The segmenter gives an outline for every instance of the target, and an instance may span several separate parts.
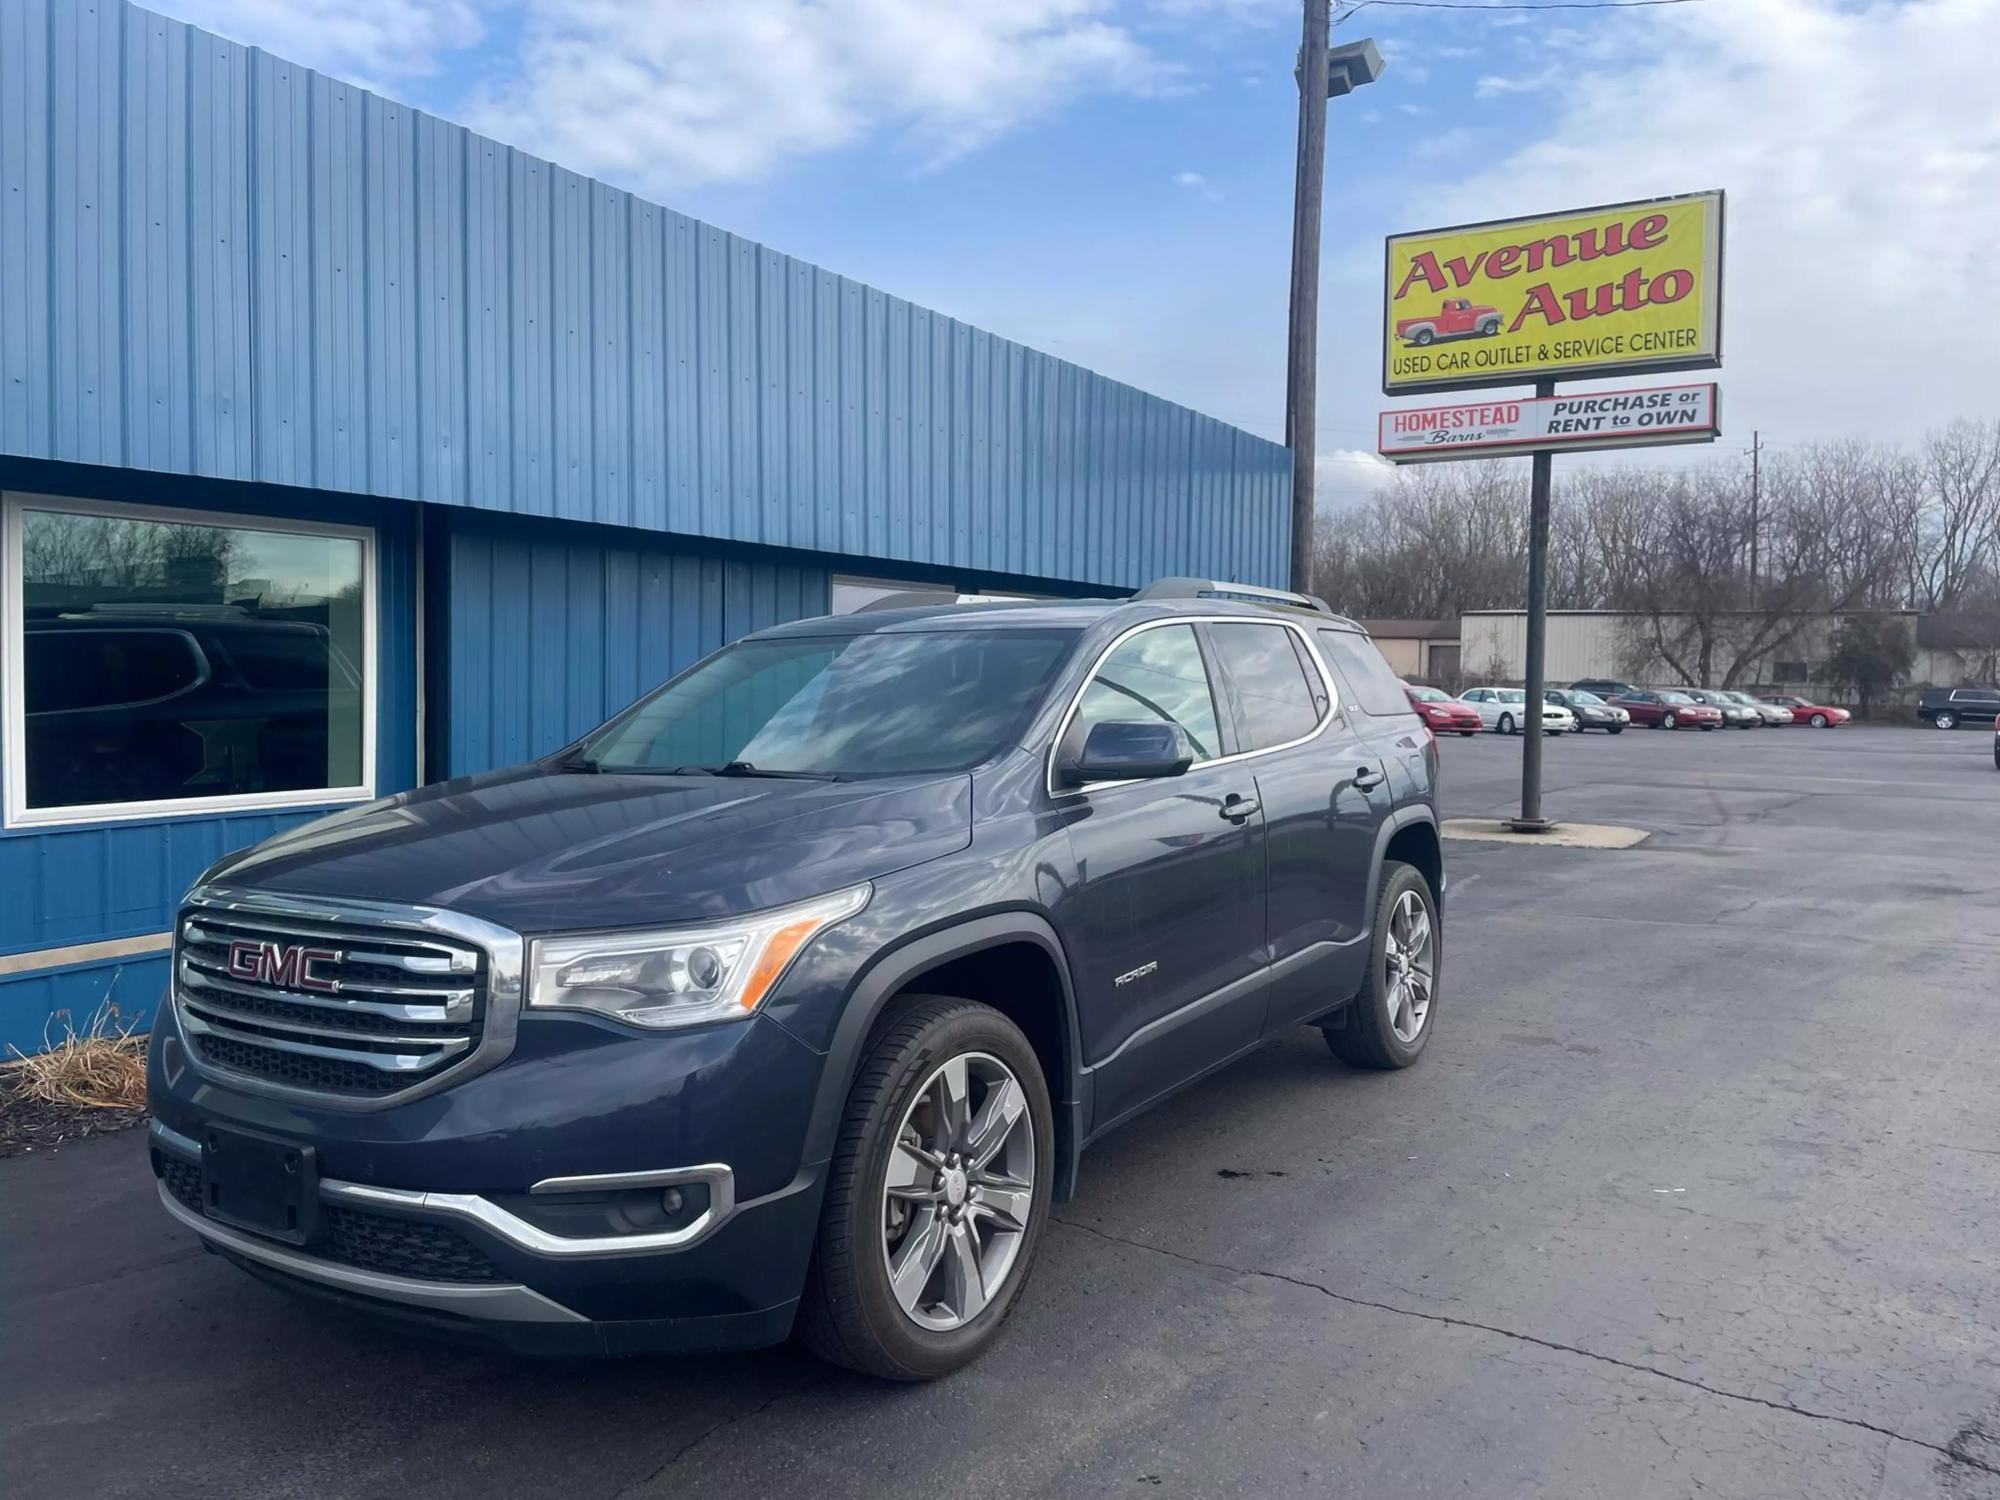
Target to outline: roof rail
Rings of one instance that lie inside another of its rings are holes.
[[[1324,600],[1314,595],[1234,582],[1187,577],[1171,577],[1157,580],[1136,592],[1132,597],[1136,600],[1183,599],[1200,598],[1223,599],[1308,610],[1330,616],[1334,613]]]

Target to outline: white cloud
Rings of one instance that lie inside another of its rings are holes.
[[[484,32],[474,0],[147,0],[177,18],[320,69],[360,80],[412,77],[431,72],[443,53],[477,44]]]
[[[1315,507],[1333,509],[1362,502],[1393,484],[1396,468],[1373,452],[1357,449],[1336,449],[1315,453]]]
[[[1991,319],[1976,315],[2000,280],[2000,112],[1994,108],[1992,59],[2000,56],[2000,6],[1989,0],[1908,0],[1855,5],[1813,0],[1738,0],[1631,14],[1633,25],[1619,28],[1619,51],[1551,83],[1542,137],[1454,182],[1427,179],[1415,211],[1423,222],[1449,222],[1715,187],[1729,192],[1724,389],[1734,423],[1797,436],[1908,436],[1952,411],[1992,416],[1996,408]]]
[[[1199,188],[1206,185],[1206,179],[1202,174],[1192,171],[1183,171],[1176,174],[1173,180],[1178,185],[1188,188]]]
[[[1494,75],[1482,75],[1475,84],[1474,94],[1477,99],[1488,99],[1505,95],[1540,91],[1557,81],[1558,75],[1552,71],[1521,77]]]
[[[513,71],[473,103],[472,124],[570,166],[658,193],[705,182],[755,179],[789,158],[837,148],[888,131],[923,165],[939,165],[1088,91],[1149,92],[1165,85],[1172,71],[1114,18],[1109,0],[734,0],[725,4],[667,0],[529,0]]]

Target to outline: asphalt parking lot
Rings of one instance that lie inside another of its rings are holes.
[[[1095,1150],[1044,1246],[1033,1285],[994,1356],[937,1387],[891,1389],[827,1371],[791,1349],[723,1359],[532,1365],[383,1334],[292,1302],[203,1253],[156,1208],[137,1131],[0,1165],[0,1492],[12,1496],[507,1496],[1038,1495],[1907,1496],[2000,1496],[2000,986],[1999,784],[1987,734],[1845,729],[1564,737],[1546,747],[1551,814],[1648,828],[1649,842],[1618,853],[1453,843],[1440,1032],[1420,1066],[1395,1077],[1348,1072],[1304,1029],[1171,1102]],[[1492,816],[1512,807],[1520,742],[1486,737],[1445,743],[1445,812]]]

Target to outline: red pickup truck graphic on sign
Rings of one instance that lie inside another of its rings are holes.
[[[1440,339],[1496,335],[1502,325],[1497,308],[1460,298],[1445,299],[1438,314],[1399,319],[1395,325],[1396,336],[1415,346],[1426,346]]]

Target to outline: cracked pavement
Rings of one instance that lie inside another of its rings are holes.
[[[963,1495],[1659,1496],[2000,1497],[2000,1105],[1996,1105],[2000,790],[1986,734],[1845,728],[1555,739],[1545,746],[1554,815],[1646,827],[1654,837],[1626,852],[1453,843],[1439,1035],[1419,1067],[1394,1077],[1346,1071],[1303,1029],[1181,1095],[1097,1146],[1041,1248],[1034,1283],[992,1356],[939,1386],[895,1389],[825,1371],[792,1349],[716,1359],[537,1365],[431,1345],[295,1304],[203,1254],[155,1208],[136,1133],[0,1165],[0,1493],[25,1496],[609,1497]],[[1481,817],[1511,810],[1519,742],[1449,740],[1443,812]]]

